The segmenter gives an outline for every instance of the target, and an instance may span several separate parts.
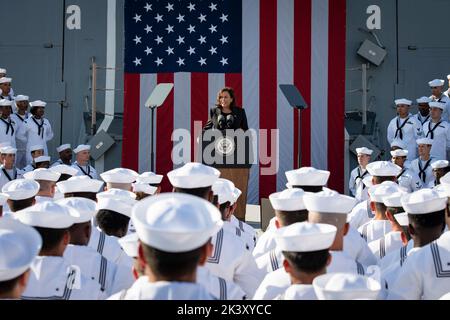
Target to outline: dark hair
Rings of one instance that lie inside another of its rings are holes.
[[[379,212],[383,213],[384,214],[387,208],[384,204],[385,203],[379,202],[374,202],[376,210]]]
[[[433,228],[441,225],[445,228],[445,209],[439,211],[423,214],[408,214],[409,222],[409,223],[413,225],[414,229],[422,229]]]
[[[144,256],[148,266],[155,275],[159,277],[174,278],[194,272],[196,269],[200,259],[203,246],[199,248],[186,252],[169,253],[149,246],[141,242]]]
[[[119,231],[127,229],[129,224],[130,218],[120,213],[110,210],[102,209],[97,212],[96,219],[98,225],[102,230],[104,232],[108,235],[115,235]]]
[[[19,200],[9,200],[8,204],[12,212],[16,212],[32,206],[33,204],[33,200],[36,198],[34,197],[31,198]]]
[[[275,213],[279,221],[283,226],[287,226],[298,222],[303,222],[307,220],[308,220],[308,210],[287,211],[282,211],[276,210]]]
[[[386,207],[386,211],[388,211],[391,215],[395,216],[396,214],[403,213],[405,212],[403,207],[388,207],[390,206]]]
[[[215,206],[217,206],[219,204],[218,199],[218,195],[213,195],[212,205],[213,204]]]
[[[134,192],[136,195],[136,200],[139,201],[146,198],[150,196],[150,195],[144,192]]]
[[[41,250],[50,250],[54,249],[57,245],[59,245],[68,229],[55,229],[39,227],[34,228],[38,231],[42,238],[42,246]]]
[[[148,185],[155,187],[159,187],[160,185],[160,183],[151,183]]]
[[[394,176],[373,176],[374,183],[376,184],[380,184],[386,181],[395,181],[396,179],[396,177]]]
[[[221,212],[222,219],[225,219],[225,210],[231,206],[231,203],[228,201],[222,204],[220,204],[219,208],[220,214]]]
[[[294,188],[300,188],[304,190],[305,192],[309,192],[316,193],[323,191],[323,186],[309,186],[299,185],[295,185],[291,187]]]
[[[17,277],[16,278],[5,281],[0,281],[0,294],[2,294],[10,292],[14,289],[23,273]]]
[[[96,197],[96,193],[92,192],[73,192],[71,193],[66,193],[64,194],[64,198],[78,197],[85,198],[95,201],[97,200]]]
[[[57,182],[65,181],[72,177],[71,175],[65,174],[61,174]]]
[[[291,252],[283,251],[283,255],[288,261],[296,270],[300,272],[313,273],[323,270],[326,266],[329,255],[329,249],[316,251],[308,252]]]
[[[234,90],[230,87],[225,87],[218,91],[216,101],[216,105],[219,106],[220,106],[220,95],[225,92],[227,92],[230,96],[232,100],[232,101],[230,104],[230,109],[236,107],[236,100]]]
[[[193,195],[207,200],[208,194],[211,190],[211,186],[207,186],[209,187],[195,188],[190,189],[174,187],[174,192],[179,193],[183,193]]]

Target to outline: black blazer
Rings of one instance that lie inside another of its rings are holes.
[[[213,128],[221,130],[230,129],[241,129],[245,131],[248,130],[248,126],[246,114],[244,108],[234,107],[231,109],[231,113],[222,113],[222,107],[217,106],[210,110],[210,116],[208,121],[202,130],[208,130]],[[218,117],[222,114],[225,118],[230,114],[234,117],[233,126],[229,128],[227,127],[219,127]]]

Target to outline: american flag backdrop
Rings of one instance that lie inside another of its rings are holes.
[[[165,174],[174,168],[171,158],[173,144],[171,137],[174,129],[183,128],[194,132],[194,121],[207,122],[210,107],[214,106],[218,90],[225,86],[233,87],[237,96],[237,104],[245,108],[250,129],[279,129],[278,153],[279,169],[276,175],[261,175],[262,164],[253,165],[250,174],[248,203],[257,203],[271,193],[285,188],[286,178],[284,172],[297,167],[298,131],[300,126],[302,141],[302,165],[332,171],[328,186],[342,192],[344,188],[344,125],[346,0],[161,0],[157,1],[125,0],[125,35],[124,116],[122,165],[142,172],[150,170],[150,111],[143,106],[156,84],[168,82],[174,83],[174,90],[161,108],[157,110],[155,136],[156,173]],[[299,88],[310,108],[302,112],[302,119],[299,127],[297,113],[288,104],[278,86],[293,83]],[[191,159],[194,155],[195,137],[191,137]],[[169,191],[169,184],[165,176],[162,188]]]

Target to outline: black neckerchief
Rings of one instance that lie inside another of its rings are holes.
[[[406,171],[406,168],[405,167],[397,177],[398,180]]]
[[[425,183],[426,177],[426,169],[430,166],[432,158],[430,156],[430,159],[426,162],[424,167],[422,169],[422,162],[419,157],[419,160],[418,158],[419,175],[419,176],[424,183]]]
[[[431,121],[429,121],[428,128],[428,132],[426,136],[428,139],[428,135],[430,135],[430,139],[434,139],[434,132],[437,127],[443,122],[441,121],[440,121],[437,123],[436,124],[432,129],[431,126]]]
[[[357,173],[358,173],[356,177],[355,178],[355,187],[357,182],[356,182],[358,178],[362,180],[367,173],[368,175],[368,171],[367,170],[362,174],[361,174],[359,166],[357,169]],[[366,184],[362,183],[363,185],[362,189],[364,190],[366,186],[364,185]]]
[[[26,114],[23,119],[22,116],[20,114],[16,113],[15,113],[17,117],[18,117],[20,121],[24,122],[26,119]]]
[[[12,124],[14,123],[10,120],[12,119],[8,119],[9,121],[4,120],[6,119],[1,118],[0,119],[7,127],[6,131],[6,135],[8,135],[10,127],[11,129],[11,136],[15,135],[14,134],[14,128]]]
[[[402,141],[403,139],[403,134],[402,130],[405,125],[406,125],[409,120],[409,117],[407,117],[405,121],[400,125],[400,119],[401,118],[397,117],[396,124],[397,128],[395,133],[395,137],[396,139],[398,135]]]
[[[7,171],[3,166],[2,168],[1,168],[4,174],[10,182],[11,181],[17,179],[17,172],[14,168],[13,170],[13,174],[14,178],[13,180],[9,175]]]
[[[40,135],[43,140],[44,136],[44,127],[43,129],[44,123],[44,119],[40,119],[43,121],[41,122],[43,123],[39,124],[34,117],[31,117],[34,123],[37,125],[38,129],[38,135]]]
[[[425,118],[422,122],[421,118],[422,120],[423,118],[420,114],[419,112],[419,122],[420,120],[422,127],[424,124],[424,123],[428,121],[430,117],[430,115],[429,115],[426,117]]]
[[[90,174],[90,167],[91,166],[87,165],[87,173],[77,162],[77,165],[84,175],[89,177],[89,178],[93,179],[93,178]]]

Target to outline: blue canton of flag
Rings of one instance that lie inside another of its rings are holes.
[[[125,72],[132,73],[189,72],[226,73],[240,73],[242,66],[242,0],[193,0],[189,1],[181,0],[158,1],[126,0],[125,5]]]

